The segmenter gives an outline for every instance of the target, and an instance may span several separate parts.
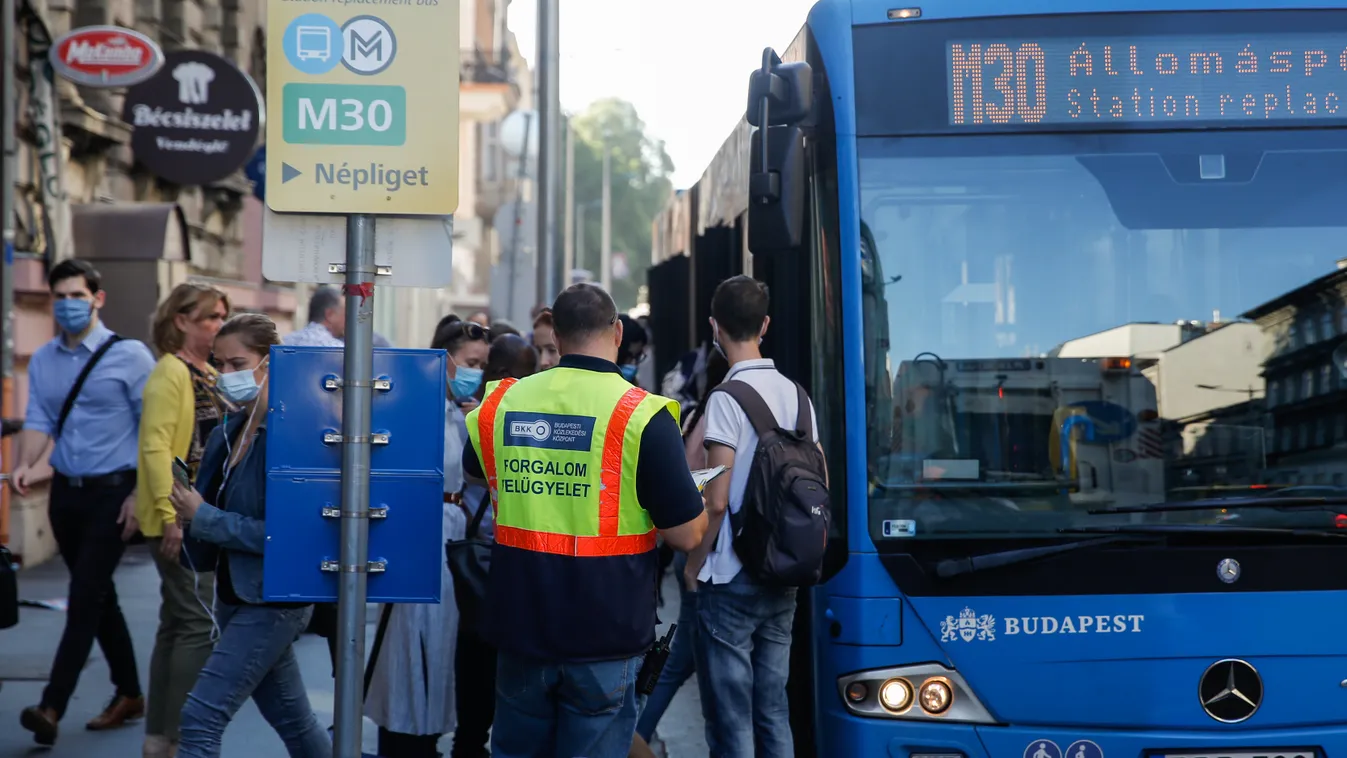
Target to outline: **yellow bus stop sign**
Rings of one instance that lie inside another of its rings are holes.
[[[270,110],[267,128],[266,203],[274,212],[449,215],[458,205],[459,7],[458,0],[410,0],[372,4],[325,1],[268,0],[267,102]]]

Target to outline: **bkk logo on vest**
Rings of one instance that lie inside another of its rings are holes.
[[[550,440],[551,436],[551,425],[545,420],[540,419],[534,422],[512,422],[510,430],[510,435],[517,436],[525,436],[532,437],[535,441],[542,442]]]
[[[591,450],[593,431],[596,421],[595,417],[519,412],[507,412],[505,416],[504,445],[508,447],[527,447],[587,452]]]

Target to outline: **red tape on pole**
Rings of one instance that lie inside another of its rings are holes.
[[[374,282],[365,282],[360,284],[347,284],[343,285],[343,293],[348,297],[360,296],[361,300],[361,305],[363,305],[366,298],[372,297],[374,293]]]

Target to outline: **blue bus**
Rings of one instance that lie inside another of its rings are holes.
[[[835,523],[825,583],[801,595],[791,691],[799,755],[995,758],[1289,758],[1347,754],[1347,488],[1347,378],[1347,131],[1347,3],[1340,0],[821,0],[787,49],[768,52],[749,84],[748,113],[696,186],[678,194],[656,224],[649,292],[657,365],[665,371],[678,352],[707,343],[709,292],[725,276],[746,271],[768,282],[775,301],[766,352],[812,392],[832,472]]]

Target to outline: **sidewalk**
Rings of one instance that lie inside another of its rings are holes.
[[[82,725],[100,712],[112,694],[105,663],[96,645],[67,712],[56,747],[49,750],[36,747],[29,734],[17,725],[20,710],[38,702],[65,622],[64,612],[23,606],[19,626],[0,632],[0,747],[0,758],[34,755],[133,758],[139,756],[143,738],[142,721],[113,732],[88,732]],[[158,576],[145,547],[129,549],[116,576],[119,600],[129,623],[145,687],[150,655],[158,622]],[[657,734],[667,747],[668,758],[694,758],[707,752],[695,678],[684,686],[662,720]],[[222,758],[286,758],[284,746],[250,700],[239,713],[225,733]],[[312,706],[322,726],[332,724],[334,698],[331,664],[324,639],[304,635],[295,646]],[[20,598],[34,601],[63,600],[67,593],[67,571],[58,559],[20,573]],[[660,634],[678,615],[678,592],[671,575],[667,582]],[[366,752],[374,752],[376,727],[366,719],[363,733]],[[371,605],[366,644],[372,643],[378,616]],[[439,749],[447,754],[452,740],[446,736]]]
[[[54,749],[37,748],[29,733],[17,726],[21,709],[38,702],[66,619],[63,612],[23,606],[19,625],[0,634],[0,758],[8,758],[33,754],[79,758],[98,756],[135,758],[140,755],[143,738],[143,721],[119,730],[101,733],[84,730],[84,723],[98,714],[112,695],[107,668],[100,651],[95,647],[62,724],[61,734]],[[147,685],[149,660],[158,623],[159,579],[151,559],[144,546],[129,550],[116,576],[119,599],[133,637],[143,687]],[[286,758],[285,747],[251,702],[245,705],[225,733],[222,758]],[[306,634],[295,646],[312,705],[322,726],[331,724],[334,696],[330,662],[325,640]],[[68,574],[58,558],[20,573],[20,597],[25,600],[63,599],[67,593]],[[367,719],[364,731],[367,750],[374,750],[375,728]],[[373,640],[373,623],[366,639]]]

